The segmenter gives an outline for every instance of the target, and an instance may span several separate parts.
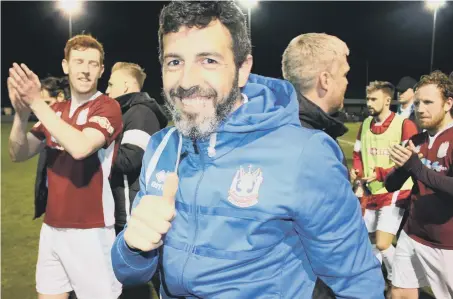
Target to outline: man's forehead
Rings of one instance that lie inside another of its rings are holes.
[[[415,93],[417,95],[440,95],[440,91],[436,84],[429,84],[427,85],[425,85],[418,88]]]
[[[367,97],[370,98],[377,98],[383,95],[383,94],[382,90],[378,89],[368,93]]]
[[[81,48],[77,49],[71,49],[70,53],[70,57],[73,58],[93,59],[95,59],[99,60],[100,58],[100,54],[99,50],[91,48]]]
[[[202,28],[194,27],[181,26],[177,32],[171,32],[163,36],[163,48],[164,54],[168,52],[174,53],[191,51],[198,52],[211,52],[220,48],[224,49],[226,45],[231,47],[232,39],[228,30],[219,20],[214,20],[206,26]]]

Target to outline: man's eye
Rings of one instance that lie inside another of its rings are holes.
[[[169,66],[176,66],[180,65],[181,62],[178,60],[173,60],[169,62],[166,64]]]
[[[203,60],[203,63],[208,64],[215,64],[219,63],[215,60],[210,58],[207,58]]]

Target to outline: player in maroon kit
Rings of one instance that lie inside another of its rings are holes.
[[[387,176],[385,185],[388,190],[398,190],[406,179],[410,176],[416,183],[412,191],[412,202],[409,217],[399,238],[394,259],[394,270],[392,298],[396,299],[409,298],[418,298],[418,288],[429,285],[437,298],[453,298],[453,115],[453,84],[444,73],[437,71],[423,77],[416,86],[415,99],[415,108],[417,119],[424,132],[412,137],[407,146],[395,145],[390,150],[390,157],[395,164],[397,169]]]
[[[71,95],[71,100],[48,106],[40,96],[41,88],[39,78],[25,65],[13,64],[8,81],[9,96],[16,112],[10,137],[9,150],[12,160],[16,162],[25,161],[43,150],[47,150],[48,199],[44,221],[41,231],[36,276],[36,288],[40,299],[61,299],[68,298],[68,292],[74,290],[79,299],[91,299],[95,298],[116,299],[121,293],[121,285],[116,279],[111,266],[110,250],[115,238],[114,202],[108,179],[118,145],[118,137],[122,130],[122,118],[119,103],[97,91],[97,83],[104,70],[104,47],[95,39],[88,35],[78,35],[69,40],[66,45],[62,65],[65,74],[69,76]],[[27,134],[27,122],[32,110],[40,121]]]

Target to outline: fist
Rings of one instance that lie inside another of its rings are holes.
[[[175,202],[175,198],[178,187],[179,179],[175,172],[168,174],[163,187],[163,196],[155,196],[147,195],[142,197],[139,204],[133,210],[124,233],[124,238],[127,245],[132,248],[144,251],[150,251],[160,247],[163,244],[162,237],[170,230],[172,221],[176,215]]]

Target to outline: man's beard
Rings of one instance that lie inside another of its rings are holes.
[[[427,123],[426,121],[423,123],[419,121],[419,124],[422,129],[425,129],[429,131],[438,129],[440,127],[443,122],[445,117],[445,114],[442,110],[442,112],[437,114],[433,117]]]
[[[166,100],[166,106],[172,116],[175,126],[182,135],[194,139],[201,139],[206,138],[216,131],[219,126],[228,116],[232,111],[236,102],[236,101],[240,94],[240,90],[238,86],[238,74],[236,74],[232,87],[228,95],[220,101],[219,101],[217,92],[213,88],[203,89],[199,86],[194,86],[189,89],[183,89],[182,87],[172,88],[169,93],[171,98],[170,100],[163,91],[163,95]],[[206,116],[202,119],[197,121],[200,114],[184,113],[176,107],[176,101],[193,96],[195,96],[212,98],[215,114]]]
[[[371,109],[368,109],[369,115],[373,117],[379,116],[378,115],[382,112],[380,111],[378,112],[377,110],[373,109],[369,110]]]

